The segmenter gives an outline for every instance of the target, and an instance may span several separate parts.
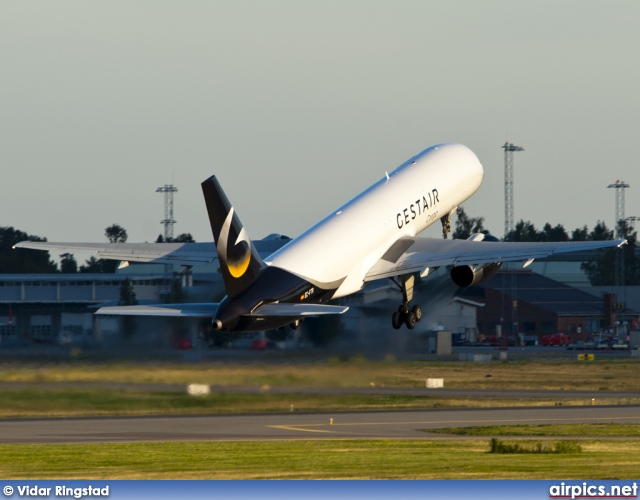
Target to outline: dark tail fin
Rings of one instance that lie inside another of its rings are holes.
[[[202,183],[202,187],[211,227],[215,243],[225,286],[227,293],[230,298],[239,294],[247,288],[256,278],[265,265],[247,234],[234,210],[216,178],[214,175]]]

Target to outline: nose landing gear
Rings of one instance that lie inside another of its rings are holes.
[[[413,297],[413,287],[415,279],[414,275],[403,275],[399,277],[401,284],[392,278],[392,281],[401,289],[403,296],[403,302],[399,307],[397,311],[392,314],[392,325],[394,329],[399,329],[404,322],[408,329],[413,329],[422,317],[422,311],[419,305],[410,306],[410,302]]]

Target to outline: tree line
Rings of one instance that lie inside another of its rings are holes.
[[[0,274],[63,273],[115,273],[118,262],[90,257],[82,266],[78,264],[73,254],[65,253],[60,255],[60,266],[51,259],[48,252],[11,248],[20,241],[47,241],[46,238],[28,234],[12,227],[0,227]],[[616,260],[623,262],[625,285],[640,285],[640,259],[637,254],[637,232],[625,221],[619,221],[618,230],[629,243],[618,249],[611,249],[601,252],[580,264],[593,286],[612,285],[616,282]],[[591,231],[587,226],[568,231],[560,224],[553,226],[547,222],[539,231],[530,221],[519,220],[516,224],[514,230],[505,236],[504,241],[523,242],[541,242],[598,241],[614,239],[614,230],[608,228],[604,222],[598,221]],[[489,232],[484,226],[484,217],[469,217],[462,208],[457,208],[453,238],[466,239],[472,234]],[[126,243],[128,236],[126,230],[118,224],[113,224],[105,229],[105,237],[109,243]],[[160,234],[155,243],[186,242],[195,242],[190,233],[184,233],[167,240]]]

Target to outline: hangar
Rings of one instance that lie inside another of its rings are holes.
[[[486,335],[495,335],[503,317],[504,332],[510,335],[517,333],[540,336],[551,333],[562,332],[575,336],[575,340],[582,340],[590,334],[601,332],[620,320],[631,321],[638,313],[627,307],[622,311],[617,306],[618,302],[616,293],[603,293],[599,290],[587,291],[548,278],[542,275],[527,270],[517,271],[509,270],[498,274],[492,279],[482,285],[485,293],[485,307],[478,311],[478,322],[479,332]],[[517,306],[514,318],[514,302]]]

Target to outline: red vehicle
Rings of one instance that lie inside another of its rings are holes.
[[[483,339],[483,342],[491,345],[494,346],[498,344],[498,337],[495,335],[485,335]]]
[[[193,348],[192,342],[188,331],[180,331],[173,331],[170,338],[170,344],[171,348],[178,350],[188,350]]]
[[[253,350],[257,350],[262,351],[267,349],[268,348],[267,341],[262,339],[256,339],[251,342],[250,349]]]
[[[568,334],[560,333],[550,334],[542,336],[541,342],[543,346],[568,346],[570,342],[570,337]]]
[[[486,343],[492,346],[496,346],[500,347],[505,345],[505,336],[499,337],[495,335],[485,335],[482,342]],[[507,344],[510,346],[515,346],[515,340],[509,335],[506,339]]]

